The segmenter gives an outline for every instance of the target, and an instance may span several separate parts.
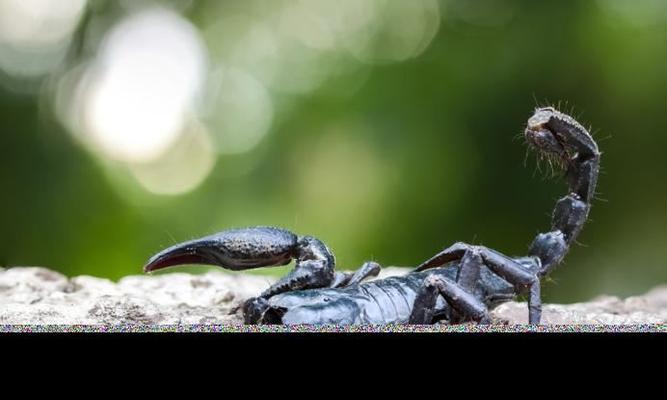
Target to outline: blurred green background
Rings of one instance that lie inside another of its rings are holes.
[[[546,301],[580,301],[599,294],[633,295],[667,281],[666,224],[667,135],[661,125],[667,106],[667,2],[643,0],[555,1],[470,0],[464,1],[410,0],[172,1],[0,0],[0,265],[45,265],[69,275],[84,274],[113,278],[139,273],[147,257],[171,244],[237,226],[274,225],[321,238],[335,251],[339,268],[354,268],[370,258],[386,265],[414,266],[457,240],[483,244],[511,255],[523,255],[536,233],[548,229],[554,202],[567,191],[564,181],[539,171],[533,155],[524,163],[526,147],[520,135],[534,107],[553,103],[591,127],[603,153],[599,195],[579,242],[544,288]],[[202,267],[170,271],[204,271]],[[259,271],[284,273],[285,269]]]

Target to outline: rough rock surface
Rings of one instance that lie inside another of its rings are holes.
[[[211,272],[201,275],[174,273],[151,276],[128,276],[115,283],[109,280],[87,276],[68,278],[57,272],[42,267],[14,267],[0,270],[0,325],[54,325],[177,324],[241,324],[240,316],[232,312],[241,301],[258,293],[270,285],[275,278],[254,275]],[[565,305],[549,304],[544,306],[543,324],[603,324],[607,325],[642,324],[667,324],[667,286],[660,286],[643,295],[624,299],[608,296],[597,298],[589,302]],[[512,302],[501,305],[493,311],[493,319],[500,324],[527,324],[527,309],[525,303]],[[380,276],[397,275],[407,272],[405,268],[386,268]]]

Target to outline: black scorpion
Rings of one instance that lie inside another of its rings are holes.
[[[541,319],[541,279],[547,275],[561,262],[587,220],[596,185],[601,153],[588,131],[571,117],[549,107],[537,109],[528,121],[525,136],[530,147],[542,155],[557,160],[564,168],[570,192],[558,201],[553,212],[551,231],[537,234],[526,257],[509,257],[489,248],[463,243],[457,243],[443,250],[406,275],[361,282],[380,273],[380,266],[374,262],[367,262],[354,273],[336,272],[334,255],[322,241],[310,236],[298,236],[286,230],[272,227],[233,229],[170,247],[152,257],[144,267],[145,272],[182,264],[202,264],[215,265],[236,271],[267,266],[285,265],[296,259],[295,269],[257,296],[246,301],[241,306],[245,324],[430,324],[435,322],[458,323],[467,322],[490,323],[489,310],[520,295],[528,295],[529,324],[539,324]]]

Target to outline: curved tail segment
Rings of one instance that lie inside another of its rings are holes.
[[[550,107],[537,109],[529,121],[524,134],[530,146],[543,155],[557,157],[566,167],[566,176],[569,187],[569,193],[558,201],[553,212],[551,231],[537,235],[530,248],[529,255],[537,257],[541,260],[540,276],[546,275],[561,262],[583,227],[588,217],[597,182],[601,154],[597,145],[588,131],[573,118]]]

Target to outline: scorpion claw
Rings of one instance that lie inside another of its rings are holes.
[[[144,272],[150,272],[172,266],[186,264],[214,264],[215,262],[210,255],[207,256],[207,250],[214,247],[214,243],[208,241],[200,240],[198,241],[193,241],[173,246],[151,257],[144,267]]]
[[[330,250],[318,239],[308,236],[300,237],[286,230],[272,227],[255,227],[229,230],[169,247],[150,258],[144,268],[144,272],[150,272],[176,265],[191,264],[215,265],[231,270],[237,271],[260,267],[284,265],[289,264],[292,259],[296,259],[296,266],[292,272],[266,290],[261,297],[268,297],[286,291],[329,286],[334,279],[335,259]]]
[[[150,258],[144,268],[144,272],[149,272],[176,265],[191,264],[199,264],[214,265],[235,271],[267,266],[282,265],[288,264],[296,255],[298,244],[298,237],[292,233],[283,229],[267,227],[232,229],[202,238],[189,241],[169,247]]]

